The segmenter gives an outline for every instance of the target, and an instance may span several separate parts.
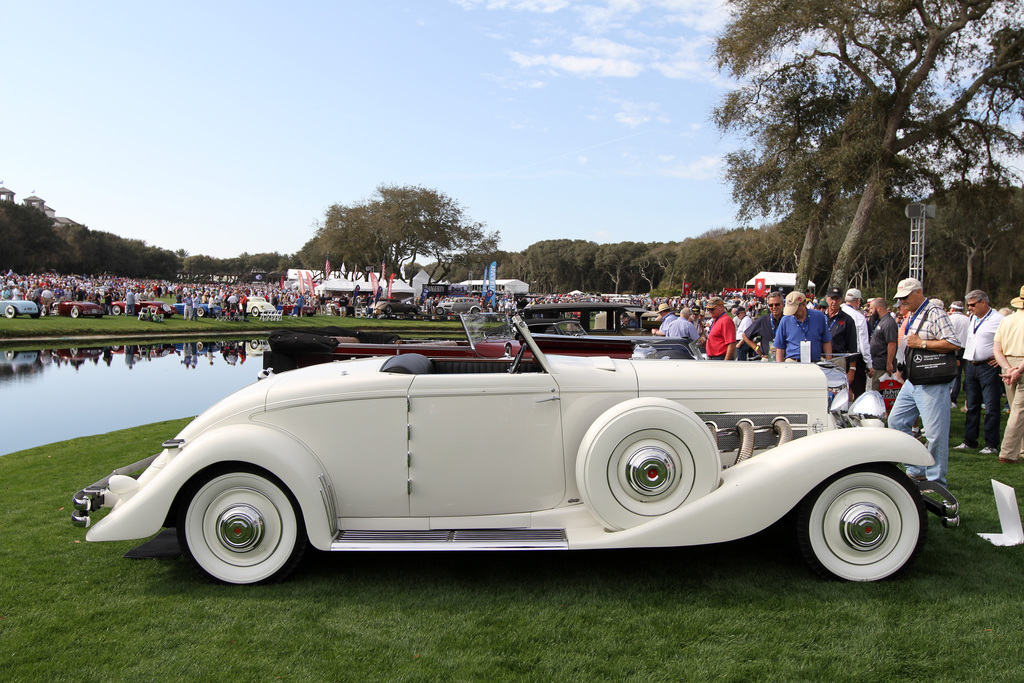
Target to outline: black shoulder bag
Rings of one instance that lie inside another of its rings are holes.
[[[915,385],[922,385],[943,384],[953,381],[957,375],[957,364],[955,351],[947,352],[942,352],[924,349],[912,349],[908,347],[905,351],[905,356],[907,371],[907,379]],[[930,307],[925,312],[922,321],[922,327],[930,311]]]

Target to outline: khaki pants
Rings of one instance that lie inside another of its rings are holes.
[[[1013,384],[1006,385],[1007,396],[1010,406],[1010,414],[1005,428],[1001,445],[1000,457],[1009,460],[1017,460],[1020,455],[1024,455],[1024,378]],[[1024,362],[1024,357],[1014,356],[1006,356],[1011,366],[1017,366]]]

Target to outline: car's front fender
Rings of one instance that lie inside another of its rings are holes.
[[[720,486],[710,494],[630,529],[611,532],[598,527],[568,532],[569,546],[574,549],[621,547],[687,546],[730,541],[746,537],[763,530],[782,518],[819,484],[836,473],[857,465],[880,462],[904,463],[922,466],[933,465],[933,457],[920,442],[910,436],[892,429],[854,428],[830,431],[797,439],[722,471]]]
[[[316,457],[300,442],[279,430],[267,425],[239,424],[213,429],[184,444],[157,474],[129,497],[120,501],[107,515],[92,526],[87,535],[87,541],[113,541],[145,538],[159,531],[176,501],[179,492],[186,483],[209,468],[231,463],[235,463],[259,467],[276,476],[292,493],[300,506],[310,543],[318,549],[329,549],[337,525],[332,488],[326,472]]]

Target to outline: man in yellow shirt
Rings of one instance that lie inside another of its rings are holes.
[[[1024,309],[1024,287],[1022,287],[1019,296],[1010,302],[1016,311],[1002,319],[995,334],[993,345],[994,356],[999,365],[1010,404],[1010,413],[1003,436],[998,461],[1005,464],[1015,464],[1021,461],[1021,455],[1024,450],[1024,384],[1021,377],[1024,372]]]

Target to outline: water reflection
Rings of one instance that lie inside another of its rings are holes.
[[[249,341],[193,341],[174,343],[55,348],[30,351],[0,351],[0,394],[7,424],[25,427],[6,430],[0,442],[0,455],[56,441],[164,420],[196,415],[225,396],[255,381],[261,367],[265,340]]]

